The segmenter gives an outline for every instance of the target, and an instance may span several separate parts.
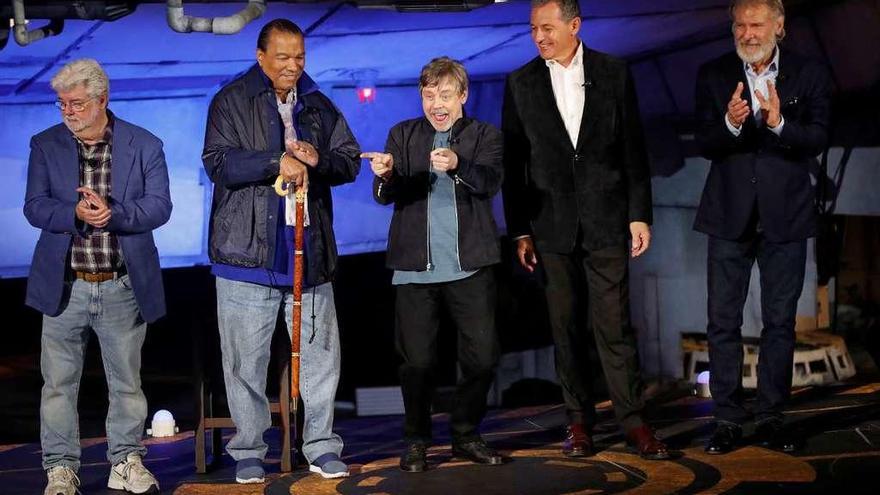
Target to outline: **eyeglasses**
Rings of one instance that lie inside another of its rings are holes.
[[[85,108],[88,102],[94,99],[94,97],[81,101],[67,102],[56,100],[54,104],[58,108],[62,111],[64,111],[69,108],[76,112],[82,112]]]

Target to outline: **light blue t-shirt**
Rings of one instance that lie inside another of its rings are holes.
[[[447,173],[431,169],[429,176],[431,187],[428,200],[428,227],[429,247],[428,258],[430,269],[423,271],[408,271],[394,270],[392,285],[416,283],[421,284],[447,282],[466,278],[477,272],[461,270],[458,248],[458,221],[454,183]],[[448,148],[450,131],[435,133],[433,148]]]

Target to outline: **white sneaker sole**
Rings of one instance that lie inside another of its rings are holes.
[[[257,484],[264,483],[265,479],[266,478],[260,477],[262,478],[249,478],[245,479],[236,477],[236,482],[239,484]]]
[[[116,480],[110,478],[107,485],[109,489],[116,490],[125,491],[126,493],[141,494],[150,494],[159,493],[158,485],[154,484],[144,491],[136,492],[129,490],[125,488],[122,481]]]
[[[348,477],[350,473],[348,471],[336,473],[327,473],[323,471],[320,467],[314,465],[310,465],[309,468],[310,472],[320,474],[323,478],[328,479],[332,479],[339,478]]]

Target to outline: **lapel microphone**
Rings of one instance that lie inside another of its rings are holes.
[[[581,86],[585,88],[592,88],[594,84],[592,80],[590,79],[589,79],[585,81]]]

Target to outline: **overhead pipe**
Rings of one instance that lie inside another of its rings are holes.
[[[175,31],[180,33],[199,32],[207,32],[217,34],[233,34],[242,30],[247,24],[263,15],[266,9],[266,0],[248,0],[247,6],[236,14],[230,16],[209,18],[184,15],[183,0],[167,0],[167,23]]]
[[[13,14],[13,23],[14,37],[17,43],[21,46],[26,46],[47,37],[58,35],[62,32],[64,25],[64,19],[50,19],[48,24],[40,28],[28,32],[23,0],[12,0]],[[5,40],[1,43],[5,46]]]
[[[466,12],[495,3],[504,3],[508,0],[447,0],[443,1],[433,0],[353,0],[359,9],[371,9],[394,10],[401,12],[413,13],[418,12]]]

